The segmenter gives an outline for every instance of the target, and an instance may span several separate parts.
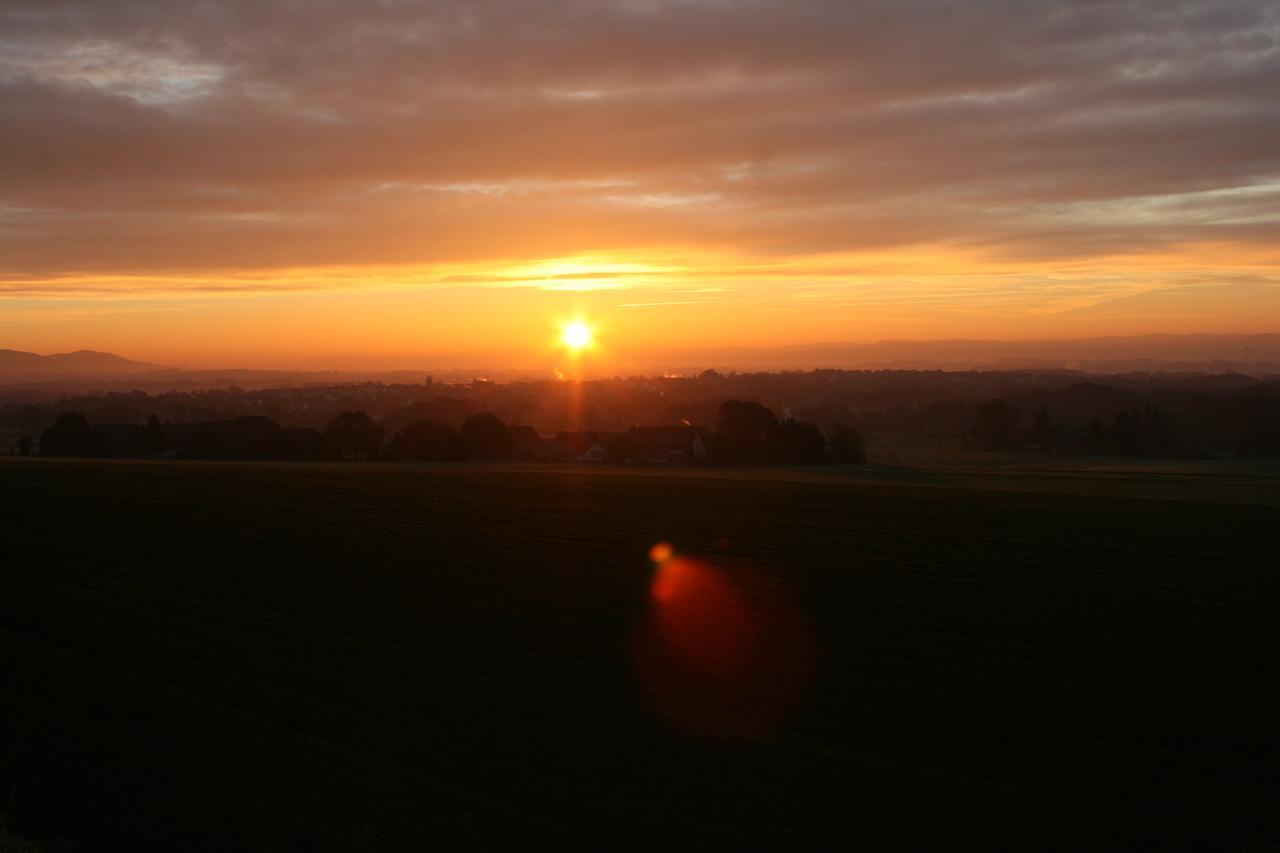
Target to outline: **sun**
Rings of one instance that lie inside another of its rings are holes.
[[[561,339],[564,345],[570,350],[579,351],[590,345],[592,338],[591,330],[586,324],[580,321],[576,321],[565,325],[562,329]]]

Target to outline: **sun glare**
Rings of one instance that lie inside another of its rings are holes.
[[[575,321],[564,326],[562,330],[562,341],[567,348],[576,351],[581,350],[590,345],[592,336],[590,328],[583,322]]]

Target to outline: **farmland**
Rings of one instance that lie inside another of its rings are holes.
[[[1186,472],[669,471],[573,467],[52,461],[0,459],[0,797],[9,825],[23,836],[84,849],[405,849],[417,846],[794,845],[887,849],[929,846],[1056,848],[1276,847],[1280,842],[1274,695],[1280,634],[1280,574],[1275,564],[1277,480],[1213,470]],[[804,647],[812,656],[784,714],[752,716],[776,697],[748,691],[737,708],[712,699],[694,727],[668,712],[706,700],[688,680],[665,680],[647,664],[656,602],[651,548],[660,541],[710,567],[756,607],[757,674],[778,672],[769,650]]]

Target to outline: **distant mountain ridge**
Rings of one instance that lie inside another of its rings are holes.
[[[1158,334],[1138,336],[1105,336],[1076,339],[1006,340],[955,339],[933,340],[884,340],[873,343],[825,343],[758,348],[728,347],[683,354],[687,363],[713,361],[738,368],[773,369],[810,369],[824,367],[851,369],[1077,369],[1109,373],[1139,370],[1194,370],[1218,372],[1255,369],[1271,372],[1280,362],[1280,333],[1256,334]]]
[[[68,376],[137,373],[163,369],[163,366],[131,360],[115,354],[88,350],[79,350],[74,352],[45,355],[9,349],[0,349],[0,374],[46,378],[56,375]]]

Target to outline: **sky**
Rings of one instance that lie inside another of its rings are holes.
[[[1126,2],[566,0],[435,2],[0,0],[0,347],[50,353],[88,347],[171,365],[284,367],[411,366],[468,359],[530,369],[554,369],[560,324],[579,317],[594,328],[597,360],[637,363],[662,350],[949,338],[1027,339],[1163,333],[1280,331],[1280,4],[1268,2]]]

